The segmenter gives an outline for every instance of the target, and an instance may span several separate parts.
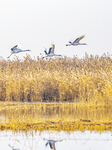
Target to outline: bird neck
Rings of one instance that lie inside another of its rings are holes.
[[[80,43],[80,45],[88,45],[85,43]]]
[[[56,56],[60,56],[62,55],[57,54]]]

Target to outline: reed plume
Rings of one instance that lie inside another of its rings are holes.
[[[112,59],[109,55],[95,56],[85,54],[85,56],[82,60],[76,57],[70,58],[65,57],[63,58],[49,59],[43,60],[45,59],[37,57],[32,59],[28,54],[21,60],[16,56],[12,61],[8,60],[4,60],[3,58],[0,58],[0,101],[7,101],[30,102],[37,102],[41,101],[45,102],[49,101],[68,102],[72,102],[105,103],[107,104],[112,103]]]

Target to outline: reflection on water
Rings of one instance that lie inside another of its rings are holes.
[[[19,129],[23,130],[27,129],[44,130],[44,129],[48,130],[52,129],[57,130],[70,130],[74,131],[74,129],[81,130],[85,129],[101,131],[108,131],[112,130],[112,107],[108,106],[94,106],[79,104],[70,104],[64,103],[66,104],[52,103],[26,103],[20,104],[16,103],[11,106],[6,107],[6,106],[1,109],[0,110],[0,126],[2,130],[7,129],[14,129],[19,130]]]
[[[35,103],[37,104],[30,103],[26,103],[22,104],[14,103],[13,105],[7,106],[2,106],[0,110],[0,124],[1,130],[5,130],[0,132],[0,150],[38,150],[63,150],[100,150],[98,149],[105,150],[105,149],[112,150],[112,132],[108,132],[112,130],[112,108],[109,106],[94,106],[79,104],[63,104],[53,103],[55,104],[49,103]],[[90,130],[93,132],[87,131],[83,132],[84,126],[86,130]],[[95,130],[102,131],[107,131],[105,132],[95,132]],[[23,132],[16,132],[18,131],[25,131]],[[65,132],[64,130],[68,131],[70,132]],[[61,131],[59,132],[55,130]]]
[[[86,131],[84,132],[78,132],[80,131],[70,133],[62,131],[61,132],[51,131],[45,131],[41,132],[37,131],[36,133],[33,131],[26,133],[14,133],[11,131],[1,131],[0,134],[0,150],[9,150],[13,149],[22,150],[50,150],[51,148],[55,150],[76,150],[74,149],[79,150],[107,150],[105,149],[111,150],[112,148],[112,132],[102,132],[102,133]]]
[[[53,140],[43,139],[48,141],[47,142],[45,145],[47,145],[45,146],[49,145],[51,149],[56,150],[55,143],[57,142],[61,142],[63,140]]]

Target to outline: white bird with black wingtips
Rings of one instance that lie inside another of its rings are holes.
[[[12,54],[21,52],[32,51],[27,49],[28,50],[22,50],[21,48],[21,44],[17,44],[19,45],[15,45],[15,46],[11,48],[11,54],[6,58],[9,58]]]
[[[56,54],[54,53],[55,45],[53,44],[52,43],[51,48],[50,46],[48,53],[46,49],[46,47],[44,51],[47,56],[43,57],[43,58],[55,56],[61,56],[63,55]]]
[[[66,46],[71,46],[84,45],[88,45],[85,43],[79,43],[80,40],[86,36],[84,35],[83,35],[79,37],[74,41],[69,41],[69,44],[66,44]]]

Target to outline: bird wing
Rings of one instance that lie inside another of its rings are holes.
[[[85,35],[83,35],[79,37],[72,43],[79,43],[79,41],[83,38],[84,38]]]
[[[53,43],[52,45],[51,48],[52,46],[51,53],[54,53],[55,45]]]
[[[49,141],[50,148],[54,150],[55,150],[55,143],[53,142],[54,143],[50,142]]]
[[[48,54],[50,54],[52,51],[52,47],[50,47],[49,50]]]
[[[12,51],[18,47],[18,45],[16,45],[10,49],[12,50]]]
[[[54,48],[52,46],[51,51],[51,53],[54,53]]]
[[[50,148],[53,149],[53,144],[50,143],[52,142],[49,142]]]
[[[17,47],[17,49],[21,49],[22,46],[20,45],[22,44],[18,44]]]
[[[46,147],[48,145],[48,141],[45,145]]]

